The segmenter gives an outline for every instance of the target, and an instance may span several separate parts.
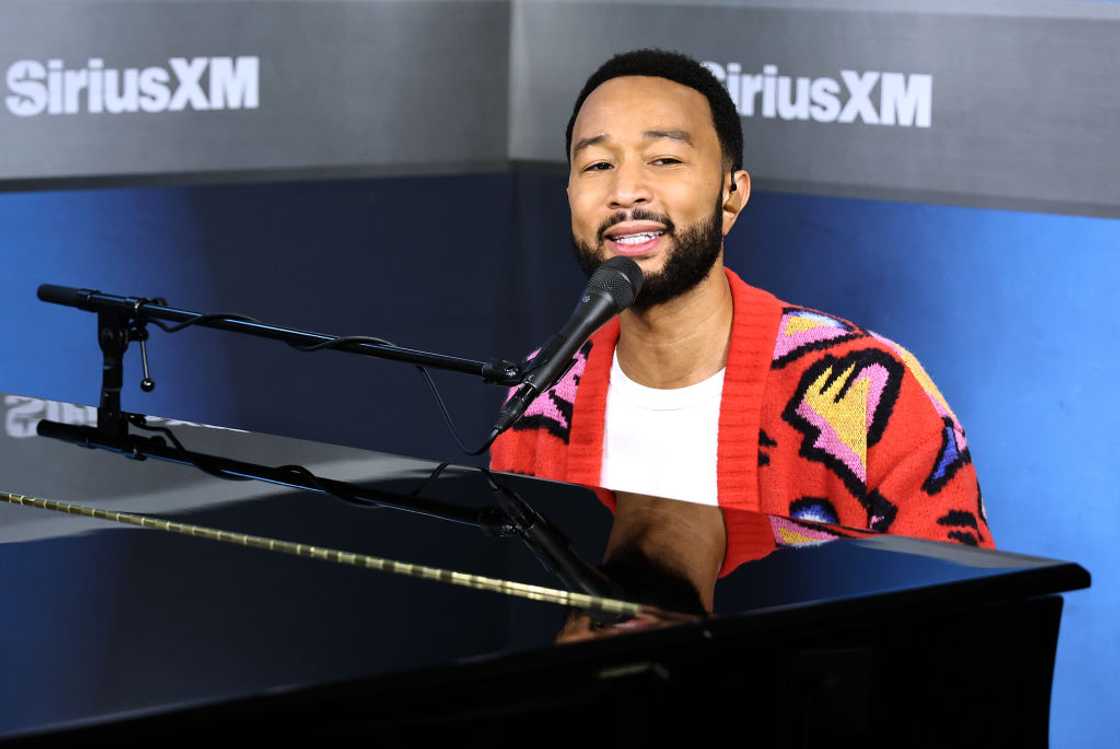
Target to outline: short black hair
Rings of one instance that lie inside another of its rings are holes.
[[[626,76],[644,76],[664,78],[693,89],[704,95],[708,102],[724,160],[733,172],[742,169],[743,155],[743,136],[738,112],[727,90],[714,74],[693,58],[679,52],[656,49],[638,49],[613,56],[589,77],[576,100],[566,131],[566,154],[570,164],[572,135],[575,121],[585,99],[599,86],[610,79]]]

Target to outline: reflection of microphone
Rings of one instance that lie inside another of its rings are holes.
[[[557,528],[550,523],[512,489],[497,482],[487,471],[486,476],[497,497],[498,504],[514,529],[544,568],[561,580],[569,590],[603,598],[621,599],[624,595],[623,590],[597,568],[585,562],[573,548],[570,540]],[[616,623],[620,618],[601,612],[592,614],[606,623]]]
[[[491,439],[513,425],[538,395],[558,381],[572,364],[575,353],[590,335],[612,317],[631,305],[639,293],[644,279],[640,267],[631,259],[619,256],[604,262],[593,274],[583,292],[580,300],[566,324],[543,348],[530,364],[531,368],[519,390],[503,404],[491,435]]]

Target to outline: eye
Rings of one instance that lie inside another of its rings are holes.
[[[604,171],[612,166],[607,162],[595,162],[585,167],[582,171],[586,172],[595,171]]]
[[[654,159],[651,163],[655,165],[674,165],[683,163],[681,160],[674,157],[659,157],[661,158]]]

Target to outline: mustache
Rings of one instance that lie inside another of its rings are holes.
[[[604,242],[606,232],[615,225],[628,221],[652,221],[664,225],[666,234],[673,235],[675,231],[675,225],[667,215],[639,208],[635,208],[629,212],[621,211],[614,213],[601,224],[597,232],[598,243]]]

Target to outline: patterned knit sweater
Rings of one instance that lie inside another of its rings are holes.
[[[717,492],[721,508],[751,510],[785,518],[989,547],[994,546],[964,430],[938,389],[913,355],[894,342],[837,317],[782,302],[727,271],[733,302],[733,320],[718,423]],[[534,401],[522,419],[492,445],[491,468],[596,487],[600,480],[607,394],[612,360],[620,330],[617,317],[597,331],[581,349],[566,376]],[[811,526],[793,524],[793,532],[751,513],[724,512],[728,546],[721,575],[773,550],[783,540],[814,539]],[[599,497],[613,509],[613,493],[598,489]]]

